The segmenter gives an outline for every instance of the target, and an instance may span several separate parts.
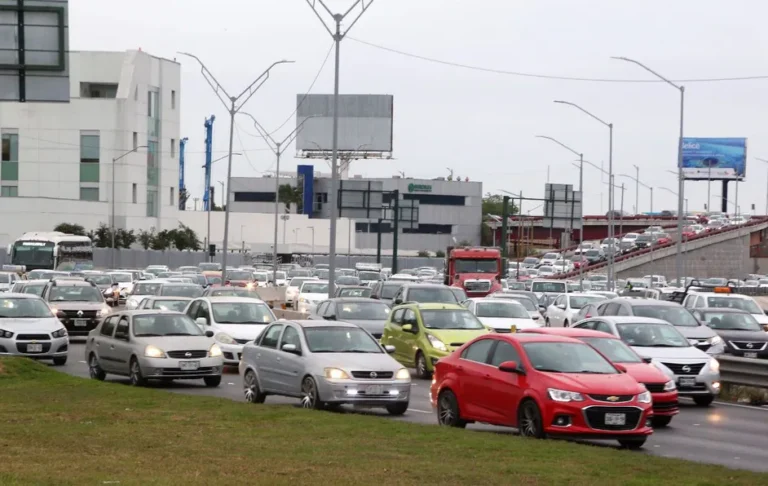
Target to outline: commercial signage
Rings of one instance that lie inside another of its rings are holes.
[[[747,138],[683,138],[682,170],[684,178],[690,180],[741,180],[745,177]]]
[[[67,245],[59,244],[59,251],[62,253],[93,253],[93,247],[86,245]]]
[[[408,186],[408,192],[412,193],[415,192],[423,192],[428,193],[432,192],[432,187],[431,185],[410,183]]]

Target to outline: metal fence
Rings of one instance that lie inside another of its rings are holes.
[[[398,270],[418,268],[425,266],[433,267],[441,271],[444,266],[444,259],[435,257],[404,257],[398,256]],[[353,256],[340,255],[336,257],[336,263],[337,267],[345,268],[354,268],[356,263],[376,263],[376,256]],[[382,255],[381,260],[381,264],[383,268],[392,268],[392,257]],[[313,260],[315,264],[328,264],[328,256],[314,256]]]
[[[768,360],[736,357],[730,356],[719,356],[716,358],[720,363],[721,381],[737,385],[768,389]]]

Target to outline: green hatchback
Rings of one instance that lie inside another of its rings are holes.
[[[427,379],[431,376],[435,363],[441,358],[447,356],[459,347],[476,337],[491,332],[468,310],[459,304],[425,303],[414,303],[395,307],[387,320],[381,340],[382,345],[391,345],[395,347],[394,358],[404,366],[415,368],[419,377]]]

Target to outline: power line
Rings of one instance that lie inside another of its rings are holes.
[[[247,152],[244,151],[242,152],[248,163],[254,172],[259,173],[261,173],[254,166],[249,157],[248,156]],[[242,139],[240,134],[240,130],[239,126],[235,123],[234,129],[241,146],[242,148],[243,144]]]
[[[619,79],[597,78],[579,77],[552,75],[514,71],[470,65],[456,62],[437,59],[411,53],[365,41],[351,37],[346,37],[351,40],[367,46],[412,58],[434,63],[471,70],[498,74],[541,79],[587,82],[612,83],[659,83],[664,81],[657,79]],[[681,83],[714,82],[744,81],[753,80],[763,80],[768,79],[768,75],[760,75],[758,76],[751,76],[716,78],[705,78],[672,80],[670,81]]]

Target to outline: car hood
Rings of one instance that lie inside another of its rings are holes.
[[[6,318],[0,319],[0,329],[18,334],[23,333],[25,334],[43,332],[41,333],[50,333],[60,329],[63,327],[60,321],[57,318],[52,317],[48,318],[32,318],[28,319]]]
[[[554,388],[586,394],[615,395],[635,395],[643,392],[644,388],[632,377],[627,374],[620,373],[614,374],[589,374],[567,373],[546,373],[549,378],[549,384]]]
[[[645,363],[621,363],[627,370],[627,374],[628,374],[640,383],[647,383],[651,384],[666,383],[671,379],[665,375],[665,374],[653,365]]]
[[[500,329],[509,330],[514,325],[520,330],[525,329],[542,327],[531,319],[521,318],[507,318],[485,317],[478,317],[479,320],[485,325],[494,329]]]
[[[135,343],[139,345],[153,345],[166,352],[172,351],[189,350],[208,350],[214,344],[214,340],[205,336],[170,336],[164,337],[161,336],[157,337],[135,337]]]
[[[768,342],[768,333],[761,331],[749,331],[727,330],[720,330],[716,330],[717,334],[727,341],[740,341],[763,342]],[[1,320],[0,325],[2,325]]]
[[[106,304],[103,302],[90,302],[54,301],[50,301],[49,305],[59,310],[99,310],[105,307]]]
[[[683,334],[686,338],[691,339],[708,339],[717,335],[713,330],[706,326],[689,327],[683,326],[675,326],[675,328]]]
[[[267,326],[269,324],[216,324],[212,330],[225,333],[235,339],[243,339],[252,340],[256,339]]]
[[[456,330],[448,329],[449,330],[441,329],[426,329],[427,332],[433,335],[449,347],[456,348],[477,337],[488,333],[487,329],[477,330],[462,330],[454,329]]]
[[[348,319],[341,319],[341,321],[349,323],[356,324],[370,333],[375,334],[382,334],[386,323],[386,319],[378,320],[366,320],[356,319],[352,320]]]
[[[653,358],[656,359],[695,359],[708,361],[710,358],[706,353],[693,346],[669,348],[660,348],[636,346],[631,346],[640,356]]]
[[[346,371],[390,371],[395,372],[403,367],[393,359],[389,354],[383,353],[315,353],[311,354],[311,363],[316,367],[314,371],[319,374],[323,374],[323,368],[328,367],[340,368]]]

